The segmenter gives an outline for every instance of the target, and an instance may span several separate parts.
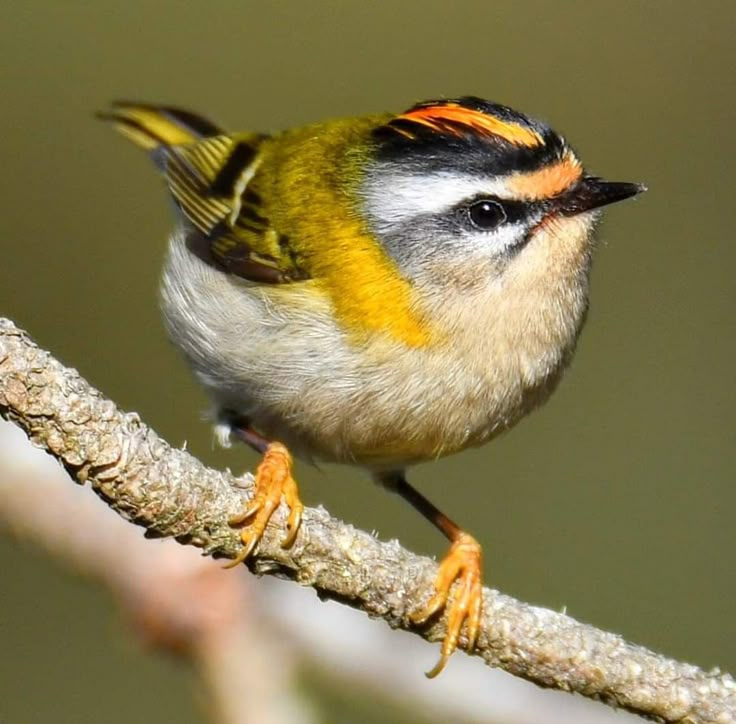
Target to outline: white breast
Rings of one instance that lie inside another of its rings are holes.
[[[251,420],[256,428],[305,456],[359,464],[373,468],[395,468],[477,445],[508,427],[550,394],[573,350],[586,308],[589,225],[582,216],[563,235],[569,248],[553,258],[546,253],[552,243],[559,244],[558,229],[533,242],[540,247],[513,274],[502,280],[427,300],[427,310],[445,334],[445,341],[424,349],[413,349],[380,335],[357,348],[333,323],[329,301],[308,282],[285,286],[251,284],[211,268],[189,252],[180,234],[173,235],[162,281],[162,308],[170,338],[179,346],[218,410],[231,409]]]

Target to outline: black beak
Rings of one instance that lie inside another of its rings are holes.
[[[609,182],[600,178],[586,176],[575,186],[560,196],[557,200],[559,213],[567,216],[571,216],[596,209],[606,205],[627,199],[647,190],[645,186],[640,184],[624,182]]]

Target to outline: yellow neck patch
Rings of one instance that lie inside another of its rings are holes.
[[[300,266],[306,270],[316,286],[330,298],[338,324],[349,334],[359,340],[375,333],[387,335],[409,346],[418,347],[430,343],[430,330],[417,305],[412,284],[401,275],[395,263],[377,240],[368,233],[354,205],[364,163],[365,139],[382,117],[346,123],[334,122],[290,132],[281,137],[276,158],[264,159],[264,168],[272,162],[276,167],[270,177],[276,181],[269,198],[283,200],[269,213],[277,228],[287,235],[298,257]]]
[[[410,283],[400,275],[396,266],[375,240],[363,232],[358,222],[352,221],[322,236],[329,248],[323,255],[317,249],[309,265],[317,283],[330,295],[338,319],[348,333],[360,336],[366,332],[387,334],[409,346],[425,346],[429,341],[429,331],[412,303],[413,291]]]

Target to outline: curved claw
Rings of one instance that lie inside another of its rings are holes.
[[[241,513],[231,516],[228,520],[229,525],[236,526],[243,523],[257,513],[262,507],[261,501],[254,498],[245,509]],[[256,479],[256,487],[258,483]]]
[[[288,491],[284,491],[284,496],[290,508],[290,513],[287,522],[287,535],[282,543],[282,547],[286,549],[290,548],[294,543],[300,527],[304,507],[298,496],[298,492],[294,483],[294,492],[291,496]]]
[[[244,545],[243,547],[236,557],[223,566],[226,570],[235,567],[246,560],[251,554],[255,548],[260,538],[254,535],[249,536],[245,530],[241,535],[241,540]]]
[[[442,561],[434,583],[435,593],[424,607],[409,616],[413,624],[422,624],[442,609],[447,610],[447,629],[438,663],[425,675],[429,678],[434,678],[443,670],[448,660],[457,647],[462,626],[466,622],[467,651],[472,650],[479,636],[482,605],[482,551],[478,542],[469,534],[462,532],[453,543],[448,553]],[[460,584],[453,599],[448,603],[450,588],[457,579]]]
[[[257,469],[255,479],[255,494],[245,510],[229,519],[230,525],[238,526],[250,520],[241,532],[243,548],[235,558],[224,567],[231,568],[241,563],[249,557],[262,537],[266,527],[275,510],[280,506],[282,496],[290,509],[287,525],[287,534],[282,544],[285,549],[294,544],[298,532],[303,511],[303,505],[300,499],[297,485],[291,474],[292,459],[286,447],[280,443],[274,442],[269,445],[260,464]]]

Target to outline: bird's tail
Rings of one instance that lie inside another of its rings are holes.
[[[115,127],[120,133],[140,147],[148,151],[154,151],[162,145],[167,146],[189,144],[205,137],[215,136],[223,133],[222,129],[208,120],[194,113],[180,108],[127,101],[116,101],[111,106],[110,110],[98,113],[97,117],[113,123]]]

